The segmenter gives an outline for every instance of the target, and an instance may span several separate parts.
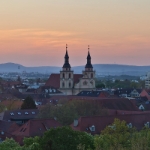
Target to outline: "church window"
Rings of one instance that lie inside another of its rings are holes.
[[[63,72],[63,78],[65,78],[65,74]]]
[[[65,87],[64,81],[62,84],[62,87]]]
[[[89,82],[93,85],[93,81]]]
[[[69,72],[69,78],[71,78],[71,74]]]
[[[69,87],[71,87],[71,83],[69,81]]]
[[[87,85],[87,81],[85,81],[84,80],[83,85]]]

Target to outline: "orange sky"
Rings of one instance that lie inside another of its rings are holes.
[[[85,65],[88,45],[90,45],[90,50],[92,57],[92,64],[103,63],[129,64],[138,65],[150,65],[149,57],[150,57],[150,4],[150,0],[93,0],[76,0],[78,1],[70,0],[27,0],[23,1],[19,0],[6,0],[4,1],[0,1],[0,17],[1,21],[0,26],[0,63],[10,62],[19,63],[26,66],[62,66],[65,52],[65,45],[67,42],[71,66],[81,65]]]

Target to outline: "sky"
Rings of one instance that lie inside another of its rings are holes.
[[[150,0],[2,0],[0,2],[0,63],[12,62],[21,64],[25,66],[63,66],[64,58],[66,48],[66,44],[68,44],[68,50],[71,66],[85,65],[88,49],[88,45],[90,45],[90,51],[93,64],[119,64],[136,65],[140,66],[145,65],[150,65]]]

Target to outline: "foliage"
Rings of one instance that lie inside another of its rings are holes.
[[[6,107],[2,104],[0,104],[0,113],[6,110]]]
[[[103,83],[98,83],[97,85],[96,83],[96,88],[105,88],[105,84]]]
[[[101,106],[96,103],[85,101],[74,100],[64,103],[63,101],[63,103],[56,106],[50,104],[45,106],[46,107],[41,108],[41,109],[38,116],[40,118],[47,118],[56,117],[59,122],[63,125],[69,125],[74,121],[72,120],[77,119],[81,116],[85,116],[102,115],[107,114],[107,111],[101,107]]]
[[[109,126],[108,126],[102,131],[102,135],[107,135],[107,139],[108,141],[111,145],[112,146],[116,149],[117,149],[121,146],[120,145],[123,147],[129,147],[130,143],[130,141],[128,140],[130,136],[130,132],[128,127],[127,126],[125,121],[120,121],[119,119],[115,119],[113,124]]]
[[[96,87],[99,88],[103,88],[103,85],[108,88],[144,88],[145,86],[145,81],[138,80],[138,83],[134,82],[133,82],[130,80],[126,79],[121,81],[122,80],[116,79],[115,82],[111,82],[113,81],[106,79],[108,80],[104,79],[106,80],[96,80]]]
[[[5,138],[7,139],[4,142],[0,143],[0,150],[150,150],[150,128],[146,127],[142,129],[144,130],[138,131],[133,128],[128,128],[126,122],[115,119],[113,123],[109,126],[108,126],[102,131],[100,135],[97,135],[93,136],[85,132],[81,132],[72,130],[70,127],[66,127],[52,128],[44,133],[44,135],[39,137],[34,137],[24,138],[24,144],[25,145],[21,146],[12,139]]]
[[[5,138],[7,139],[3,142],[1,143],[0,144],[0,150],[23,150],[21,146],[12,139]]]
[[[34,101],[32,97],[31,96],[27,96],[29,97],[26,97],[25,101],[24,99],[22,106],[21,104],[21,109],[36,109],[36,106]]]
[[[41,140],[41,144],[43,149],[46,150],[77,150],[78,145],[80,144],[84,145],[86,150],[89,148],[94,148],[93,141],[94,140],[92,136],[84,132],[75,131],[73,130],[69,127],[60,127],[62,128],[53,129],[55,128],[48,130],[50,131],[45,132],[45,133]]]
[[[41,150],[41,147],[40,142],[41,138],[37,136],[33,138],[32,137],[26,138],[25,137],[23,143],[24,141],[24,148],[28,149],[26,148],[33,150]]]

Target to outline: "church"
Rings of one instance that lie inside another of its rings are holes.
[[[55,88],[61,92],[65,95],[77,95],[79,92],[84,91],[93,91],[96,89],[95,86],[95,72],[91,63],[91,58],[89,50],[89,46],[88,48],[87,63],[86,63],[84,71],[82,71],[82,74],[74,74],[74,72],[75,71],[71,70],[71,66],[69,62],[69,57],[67,48],[67,44],[66,47],[66,51],[64,59],[64,64],[62,68],[62,69],[59,74],[51,74],[48,80],[45,85],[46,86],[50,86]]]

